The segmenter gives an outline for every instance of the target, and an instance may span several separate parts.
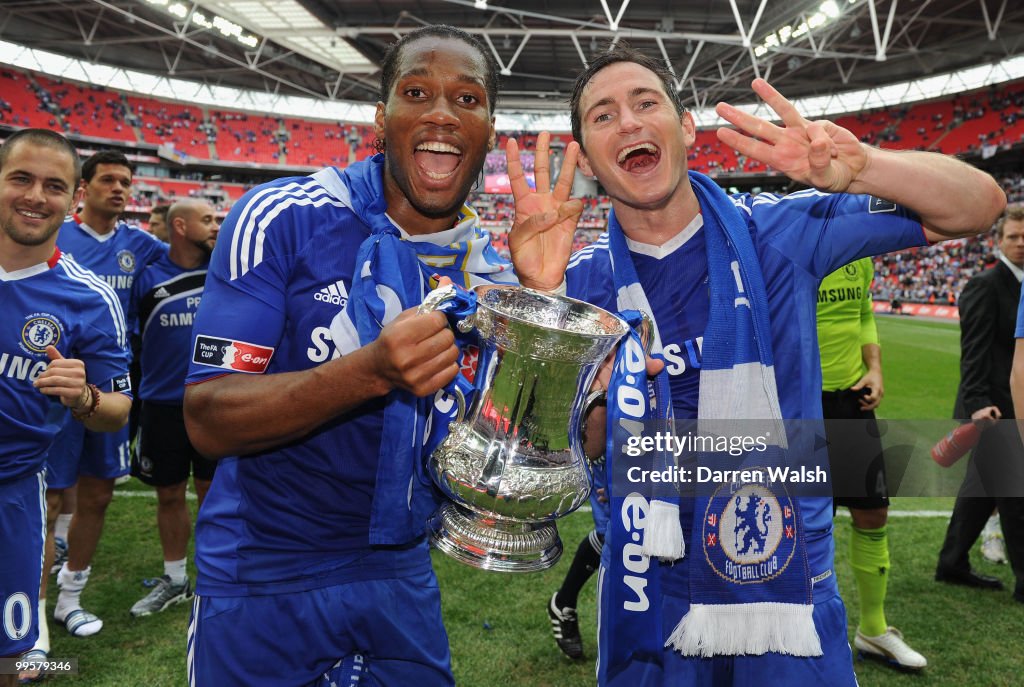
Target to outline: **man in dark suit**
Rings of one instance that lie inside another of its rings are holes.
[[[961,323],[961,379],[955,409],[956,418],[973,420],[986,430],[972,453],[964,481],[961,485],[934,577],[939,581],[982,588],[999,589],[1003,586],[998,579],[971,571],[968,554],[994,508],[998,508],[1010,561],[1016,577],[1015,599],[1024,603],[1024,503],[1019,486],[1021,465],[1024,461],[1024,449],[1014,423],[993,421],[1015,418],[1010,386],[1010,373],[1014,356],[1015,330],[1024,264],[1024,207],[1010,207],[996,225],[999,262],[992,269],[981,272],[969,280],[960,298],[959,307]]]

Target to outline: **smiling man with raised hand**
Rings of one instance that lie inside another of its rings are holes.
[[[577,79],[571,101],[573,132],[581,147],[580,169],[598,180],[613,200],[607,235],[568,259],[567,293],[614,311],[644,311],[655,319],[653,354],[666,360],[656,405],[639,407],[650,418],[670,404],[676,420],[733,421],[741,434],[750,418],[772,423],[821,417],[821,375],[815,331],[816,293],[819,279],[852,259],[984,231],[1003,210],[1005,196],[991,177],[950,157],[930,153],[885,151],[863,145],[850,132],[828,121],[809,122],[767,82],[755,80],[753,90],[782,118],[781,126],[719,103],[717,113],[743,131],[720,129],[719,139],[746,156],[760,160],[810,188],[789,195],[727,196],[706,176],[687,171],[687,150],[695,142],[695,128],[662,64],[621,45],[596,58]],[[834,576],[831,499],[752,493],[765,503],[774,498],[773,518],[788,526],[771,528],[754,555],[738,542],[752,534],[731,498],[705,497],[640,502],[613,478],[609,485],[612,515],[601,556],[598,679],[602,685],[855,684],[844,611]],[[614,374],[608,394],[608,426],[624,418],[619,399],[650,399],[638,375]],[[518,222],[527,221],[527,202],[536,217],[554,211],[522,187],[516,195]],[[612,465],[625,458],[610,444],[607,457]],[[779,446],[772,454],[789,459]],[[634,556],[638,543],[646,556]]]
[[[192,685],[295,684],[354,684],[367,678],[379,685],[452,685],[450,657],[424,526],[436,503],[424,460],[442,438],[457,404],[440,390],[460,372],[459,351],[442,312],[417,314],[423,295],[445,276],[461,286],[517,281],[509,263],[498,256],[466,200],[493,142],[498,73],[488,50],[463,30],[434,25],[405,34],[384,56],[375,130],[382,153],[344,169],[328,168],[311,175],[278,180],[253,189],[237,203],[223,223],[196,320],[184,406],[186,425],[198,451],[221,460],[196,525],[197,585],[189,636],[189,678]]]
[[[41,129],[26,129],[11,135],[0,148],[0,317],[8,332],[0,342],[0,492],[0,606],[4,609],[0,640],[0,657],[15,656],[32,647],[26,658],[43,660],[49,651],[49,639],[39,597],[46,512],[44,499],[46,454],[70,409],[71,421],[97,432],[117,431],[126,423],[131,399],[121,391],[128,391],[125,321],[116,297],[110,288],[55,247],[57,230],[79,195],[76,190],[80,169],[76,149],[59,133]]]

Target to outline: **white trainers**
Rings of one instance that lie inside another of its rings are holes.
[[[908,646],[902,637],[902,633],[891,625],[885,633],[879,636],[870,637],[863,635],[859,628],[856,634],[854,645],[863,658],[864,654],[870,657],[884,660],[898,667],[910,670],[922,670],[927,664],[925,657]]]
[[[141,617],[160,612],[172,605],[189,601],[193,598],[193,592],[187,576],[182,584],[173,584],[171,578],[166,574],[159,577],[151,592],[134,604],[130,610],[131,615],[135,617]]]
[[[991,563],[1000,564],[1005,564],[1008,562],[1003,535],[998,517],[993,515],[988,520],[982,532],[982,539],[981,552],[984,558]]]

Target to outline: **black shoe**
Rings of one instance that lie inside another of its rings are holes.
[[[559,609],[556,604],[557,592],[551,598],[548,609],[548,614],[551,621],[553,635],[558,646],[565,655],[574,660],[582,659],[584,655],[576,610],[575,608],[567,607]]]
[[[935,580],[946,583],[984,589],[1001,590],[1005,587],[998,578],[986,575],[979,574],[970,570],[964,572],[958,571],[942,570],[940,569],[935,572]]]

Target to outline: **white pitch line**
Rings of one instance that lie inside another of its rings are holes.
[[[887,512],[889,517],[917,518],[930,518],[941,517],[948,518],[953,514],[951,510],[947,511],[939,510],[895,510],[891,509]],[[844,509],[837,512],[837,516],[842,516],[849,517],[848,511]]]
[[[934,510],[889,510],[888,517],[903,518],[935,518],[940,517],[949,518],[952,511]],[[156,494],[154,491],[114,490],[114,496],[134,498],[155,498]],[[849,512],[844,508],[837,512],[837,517],[849,517]],[[190,501],[196,500],[195,494],[190,491],[186,493],[186,499]],[[591,506],[581,506],[577,511],[591,513]]]
[[[117,496],[135,498],[155,498],[156,494],[155,490],[151,491],[118,490],[117,490],[115,490],[113,495]],[[196,500],[196,495],[188,490],[186,493],[186,499],[190,501]]]

